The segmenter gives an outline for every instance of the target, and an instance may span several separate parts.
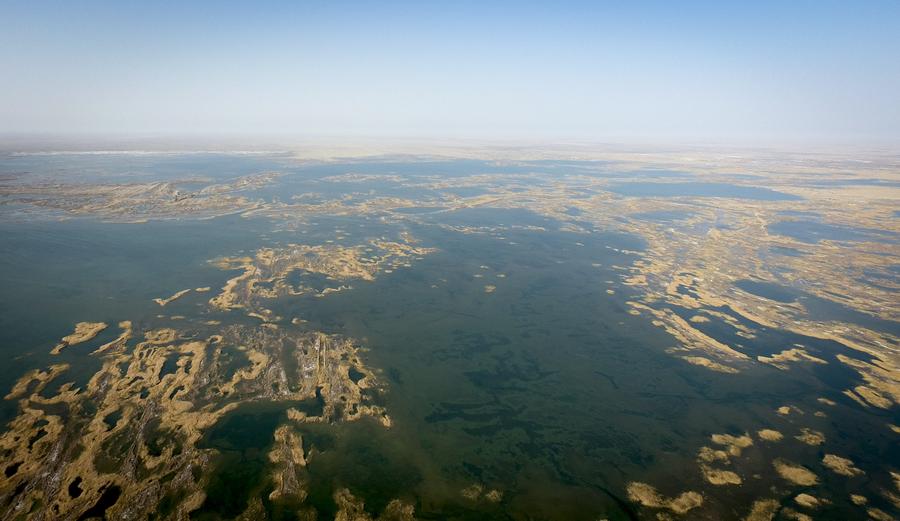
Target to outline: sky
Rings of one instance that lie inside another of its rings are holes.
[[[505,139],[569,139],[740,142],[814,141],[844,143],[900,141],[900,1],[612,2],[545,1],[351,2],[340,1],[174,2],[0,0],[0,133],[8,135],[184,135],[434,137]]]

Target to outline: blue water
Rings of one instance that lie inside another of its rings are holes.
[[[830,321],[840,321],[859,325],[867,328],[900,336],[900,322],[883,319],[850,308],[837,302],[822,298],[801,290],[769,282],[746,280],[735,281],[735,286],[750,293],[783,303],[796,302],[801,302],[813,320]]]
[[[630,197],[678,197],[683,196],[702,197],[734,198],[751,200],[776,201],[801,200],[801,197],[775,191],[767,188],[711,182],[667,182],[663,183],[649,182],[628,182],[613,184],[608,188],[611,192]]]
[[[892,243],[900,241],[900,235],[890,231],[859,227],[852,227],[816,221],[800,220],[781,221],[771,224],[767,227],[770,233],[787,236],[805,243],[814,244],[824,240],[855,242],[870,241]]]

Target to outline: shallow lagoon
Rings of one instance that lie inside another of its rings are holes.
[[[683,196],[702,197],[734,198],[741,199],[771,201],[794,200],[800,200],[800,197],[761,187],[711,182],[627,182],[610,185],[609,190],[618,194],[631,197],[679,197]]]
[[[747,364],[738,375],[714,373],[668,355],[676,341],[645,316],[627,312],[637,290],[621,284],[623,269],[639,259],[643,238],[599,229],[585,235],[562,231],[560,222],[523,209],[473,208],[443,212],[425,205],[409,212],[417,219],[400,227],[436,252],[411,265],[322,298],[310,294],[277,301],[272,308],[277,314],[309,321],[303,327],[360,339],[366,361],[388,385],[382,403],[394,421],[389,430],[371,420],[302,426],[308,456],[309,494],[305,503],[326,519],[336,511],[333,490],[346,486],[363,499],[368,510],[379,513],[394,497],[409,501],[424,519],[636,519],[644,515],[625,493],[628,481],[654,482],[666,494],[711,488],[696,471],[696,452],[715,433],[742,434],[771,426],[796,435],[795,420],[774,413],[787,401],[809,412],[818,409],[820,396],[839,403],[826,418],[809,419],[829,439],[829,449],[849,456],[873,476],[885,461],[900,461],[899,449],[882,425],[897,418],[894,412],[861,411],[840,391],[858,377],[836,365],[785,372],[772,367]],[[335,230],[342,229],[347,245],[396,231],[394,222],[358,217],[316,217],[284,229],[266,218],[227,217],[206,220],[121,225],[81,219],[65,222],[4,223],[1,289],[6,296],[0,317],[0,345],[10,362],[0,373],[0,384],[7,389],[24,370],[45,365],[49,349],[79,321],[152,320],[157,313],[197,314],[209,296],[192,294],[161,309],[151,299],[198,286],[221,287],[230,276],[207,262],[217,257],[250,254],[262,246],[335,240]],[[244,510],[249,497],[271,491],[266,459],[275,429],[295,403],[277,402],[244,405],[207,430],[202,446],[215,451],[206,502],[193,516],[198,519],[229,518]],[[517,175],[541,168],[588,168],[596,165],[518,165],[510,170],[488,162],[418,162],[298,166],[283,183],[255,193],[284,200],[310,192],[326,198],[347,188],[320,179],[345,173],[460,175],[495,170]],[[761,476],[725,492],[708,493],[701,518],[740,517],[754,499],[771,493],[771,460],[783,456],[813,467],[821,458],[821,448],[787,443],[776,446],[754,445],[739,471]],[[831,343],[760,327],[756,340],[739,337],[728,322],[715,317],[698,328],[755,356],[770,355],[799,342],[821,357],[840,351]],[[779,200],[779,192],[726,185],[666,183],[665,194]],[[818,513],[820,519],[847,519],[857,514],[847,500],[847,492],[865,493],[871,482],[827,482],[836,499]],[[89,344],[67,350],[63,356],[86,378],[96,364],[85,353],[115,335],[108,330]],[[430,197],[431,191],[363,180],[353,190]],[[460,492],[474,484],[503,493],[498,500],[464,498]],[[297,505],[264,502],[269,517],[292,520]],[[784,302],[795,300],[787,290],[745,284],[744,288]],[[660,191],[630,182],[628,196],[659,196]],[[239,163],[232,172],[273,167],[266,163]],[[678,220],[682,215],[659,212],[642,217],[663,221]],[[193,162],[172,162],[178,173],[199,168]],[[309,276],[301,281],[320,287],[328,281]],[[458,227],[482,229],[482,233],[460,233]],[[15,411],[5,403],[4,421]],[[688,321],[694,311],[678,309]]]
[[[791,220],[789,221],[782,221],[772,224],[767,228],[773,233],[788,236],[805,243],[817,243],[824,240],[858,242],[868,241],[881,242],[898,242],[898,235],[888,231],[838,225],[817,221]]]

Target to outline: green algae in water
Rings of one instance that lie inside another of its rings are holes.
[[[267,484],[267,454],[273,442],[273,436],[277,426],[286,419],[286,407],[282,404],[253,403],[239,408],[228,414],[207,432],[199,447],[216,449],[218,454],[214,459],[213,470],[209,475],[209,483],[206,488],[207,497],[201,508],[192,514],[192,519],[205,520],[235,517],[245,510],[251,495],[262,493]]]
[[[794,492],[770,479],[772,458],[784,457],[815,469],[833,503],[820,512],[822,518],[843,519],[860,514],[847,505],[848,494],[891,485],[883,463],[900,461],[900,451],[885,423],[900,424],[895,411],[862,411],[840,392],[859,383],[858,376],[837,363],[782,372],[770,367],[743,367],[739,375],[714,374],[667,355],[673,339],[650,324],[650,318],[627,313],[636,290],[618,283],[637,257],[620,250],[641,250],[641,238],[595,230],[590,235],[559,232],[560,223],[522,209],[476,208],[451,212],[435,211],[424,201],[419,208],[401,211],[418,220],[401,225],[356,217],[320,217],[293,230],[274,231],[270,220],[230,217],[194,222],[117,225],[85,221],[4,226],[5,294],[22,295],[21,305],[0,316],[2,347],[13,361],[0,375],[7,389],[26,368],[51,359],[44,353],[78,321],[134,319],[146,327],[157,313],[203,313],[206,296],[190,295],[161,310],[151,299],[202,285],[217,289],[238,272],[223,272],[206,262],[217,257],[250,254],[261,246],[333,240],[337,226],[346,231],[348,246],[404,230],[439,251],[371,282],[353,281],[354,289],[318,298],[308,295],[271,302],[275,314],[308,320],[308,327],[360,340],[363,361],[387,387],[378,399],[394,421],[389,429],[371,419],[327,424],[294,424],[309,455],[306,473],[308,497],[303,504],[267,500],[272,486],[268,453],[290,406],[318,416],[323,404],[321,395],[302,403],[256,402],[242,405],[205,431],[201,446],[213,453],[210,469],[193,469],[204,481],[207,498],[194,519],[228,519],[243,513],[252,497],[260,497],[270,519],[289,519],[301,508],[314,507],[322,520],[335,515],[334,491],[347,486],[375,514],[397,497],[414,505],[418,516],[433,519],[634,519],[639,514],[624,490],[629,480],[651,483],[670,496],[690,489],[704,492],[709,512],[738,515],[757,498],[770,496],[774,485],[785,498]],[[754,445],[739,463],[743,476],[765,476],[726,491],[711,489],[697,471],[696,452],[715,433],[740,434],[774,426],[787,436],[783,445]],[[773,411],[787,402],[807,412],[803,420],[827,435],[827,450],[849,457],[867,473],[865,483],[839,482],[820,466],[822,448],[791,445],[796,427]],[[757,356],[801,343],[816,355],[846,353],[832,343],[757,327],[757,339],[742,339],[725,321],[713,320],[697,328]],[[537,163],[509,169],[481,162],[390,163],[352,165],[360,173],[456,176],[478,171],[533,172]],[[298,176],[256,192],[285,198],[318,185],[324,193],[341,194],[345,187],[316,182],[321,176],[347,173],[348,165],[297,167]],[[66,351],[60,359],[74,363],[71,373],[47,386],[47,396],[68,380],[82,385],[98,365],[87,353],[119,332],[113,326],[93,341]],[[668,185],[666,194],[784,199],[776,192],[730,186]],[[95,466],[113,474],[134,437],[125,430],[106,444]],[[151,421],[144,435],[151,454],[159,454],[178,441]],[[501,224],[540,227],[543,231],[504,230],[493,234],[451,233],[439,225],[491,227]],[[221,371],[230,376],[250,363],[245,353],[225,345]],[[337,282],[297,270],[287,278],[290,284],[320,290]],[[427,194],[422,189],[360,183],[355,188],[394,194]],[[461,491],[474,485],[503,493],[497,501],[464,498]],[[157,505],[161,519],[183,499],[177,491]],[[111,488],[91,512],[100,515],[119,499]],[[591,168],[593,164],[538,164],[551,171]],[[649,213],[639,217],[667,221],[681,219],[680,213]],[[208,317],[229,323],[245,320],[238,311]],[[165,362],[162,374],[174,372],[177,354]],[[816,399],[825,396],[839,403],[827,410]],[[358,383],[364,373],[350,368],[349,379]],[[191,161],[168,165],[175,170],[194,167]],[[814,419],[819,408],[828,411],[827,419]],[[104,419],[114,427],[119,411]],[[871,504],[891,510],[874,495]],[[674,308],[687,319],[695,311]],[[768,292],[789,302],[789,294]],[[300,369],[285,363],[290,374]],[[49,404],[48,413],[63,413]]]
[[[287,423],[287,409],[294,408],[313,416],[321,415],[324,403],[318,391],[316,397],[302,402],[253,402],[242,405],[228,413],[206,432],[198,447],[215,450],[209,481],[205,488],[207,497],[201,508],[192,514],[192,519],[225,519],[235,517],[247,508],[249,500],[254,496],[266,498],[271,490],[270,475],[271,467],[267,456],[273,445],[274,433],[279,425]],[[274,508],[269,501],[263,501],[268,509]]]

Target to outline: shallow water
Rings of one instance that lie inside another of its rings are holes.
[[[791,200],[800,200],[800,197],[780,192],[767,188],[724,183],[704,182],[668,182],[662,183],[640,182],[615,183],[609,187],[610,191],[621,195],[633,197],[676,197],[685,196],[731,198],[768,201]]]
[[[878,230],[859,227],[854,227],[838,225],[816,221],[794,220],[774,223],[767,228],[773,233],[788,236],[805,243],[817,243],[823,240],[858,242],[867,241],[895,243],[900,239],[899,235],[886,230]]]
[[[852,456],[857,466],[875,476],[886,461],[900,463],[900,450],[883,423],[898,420],[896,411],[862,411],[840,392],[859,377],[837,363],[788,372],[749,363],[740,374],[721,374],[687,364],[666,352],[677,343],[646,316],[629,314],[626,302],[636,298],[636,290],[621,283],[623,270],[640,258],[644,238],[604,229],[581,235],[560,230],[560,222],[524,209],[472,208],[442,212],[425,205],[400,211],[417,218],[401,227],[436,252],[410,265],[323,298],[310,294],[277,300],[271,307],[276,314],[308,320],[304,327],[359,339],[367,365],[388,385],[382,402],[394,422],[389,430],[369,419],[346,423],[302,425],[305,449],[309,451],[307,505],[316,509],[324,520],[336,512],[332,492],[346,486],[376,513],[397,497],[410,502],[424,519],[636,519],[642,515],[624,490],[630,481],[654,482],[666,495],[711,488],[696,472],[696,451],[715,433],[740,434],[774,426],[793,436],[799,426],[774,412],[787,401],[810,412],[806,420],[829,438],[829,450]],[[227,217],[127,225],[86,220],[0,223],[4,246],[0,259],[0,352],[9,362],[0,369],[0,387],[7,390],[25,370],[46,365],[50,348],[79,321],[151,320],[162,311],[152,300],[184,289],[211,285],[213,293],[232,275],[208,263],[217,257],[247,255],[264,246],[332,240],[340,228],[348,245],[396,231],[389,220],[351,216],[313,217],[288,230],[266,218]],[[317,405],[277,402],[244,404],[207,430],[200,447],[211,450],[214,471],[196,520],[230,518],[243,512],[251,496],[270,492],[267,452],[288,408]],[[321,182],[323,177],[348,173],[453,176],[496,171],[518,175],[540,168],[593,168],[593,163],[519,165],[507,168],[484,161],[317,165],[293,168],[294,176],[254,194],[283,200],[312,191],[324,199],[343,190],[378,191],[379,195],[430,196],[431,191],[366,180],[353,187]],[[706,496],[706,518],[729,517],[771,491],[771,460],[781,456],[812,466],[822,457],[817,447],[756,444],[740,470],[759,477]],[[755,339],[740,338],[729,323],[717,317],[697,328],[753,357],[773,354],[797,343],[830,360],[847,349],[837,344],[742,322],[758,331]],[[713,183],[623,183],[611,189],[627,196],[687,196],[787,200],[793,197],[763,188]],[[177,175],[190,172],[232,176],[275,166],[279,159],[192,157],[139,165],[138,175]],[[783,303],[803,298],[813,311],[852,322],[865,319],[782,287],[747,281],[738,287]],[[835,499],[820,512],[822,520],[856,516],[846,496],[883,482],[832,481],[823,484]],[[97,369],[89,350],[115,336],[113,327],[88,344],[69,348],[62,356],[83,379]],[[166,306],[166,314],[201,314],[208,296],[193,293]],[[467,500],[459,492],[473,484],[503,492],[499,501]],[[321,290],[331,282],[325,277],[295,272],[288,282]],[[136,167],[130,164],[106,176],[111,159],[93,160],[97,177],[112,181]],[[272,519],[292,519],[295,506],[263,501]],[[826,418],[812,418],[821,396],[839,403]],[[689,214],[659,211],[637,217],[669,223]],[[28,158],[6,164],[15,171],[41,166],[40,159]],[[63,158],[52,158],[45,173],[63,172]],[[3,420],[15,414],[15,404],[6,402]],[[484,229],[484,233],[460,233],[456,227]],[[897,327],[870,317],[869,326]],[[479,188],[453,193],[477,196]],[[675,309],[689,320],[694,311]],[[682,174],[649,171],[657,176]],[[245,361],[235,354],[235,368]]]

